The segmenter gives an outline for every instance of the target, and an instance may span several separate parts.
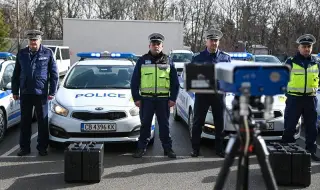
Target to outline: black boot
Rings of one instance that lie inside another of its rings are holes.
[[[317,156],[316,153],[311,153],[311,159],[314,161],[320,161],[320,157]]]
[[[136,151],[132,156],[135,158],[140,158],[146,153],[146,149],[137,149]]]
[[[170,158],[176,158],[176,155],[172,149],[173,148],[169,148],[164,150],[164,155],[169,157]]]
[[[191,157],[198,157],[200,155],[200,151],[196,149],[192,149],[194,150],[191,152]]]
[[[25,156],[30,154],[32,152],[29,150],[20,149],[17,154],[19,156]]]
[[[41,150],[38,152],[40,156],[47,156],[48,154],[46,150]]]

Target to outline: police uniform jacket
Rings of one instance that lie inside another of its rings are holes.
[[[134,70],[131,81],[131,90],[134,102],[143,99],[157,99],[156,97],[143,97],[140,95],[141,69],[141,65],[146,64],[170,64],[170,95],[169,100],[173,101],[175,102],[177,98],[179,91],[179,84],[177,72],[175,68],[172,63],[171,64],[167,55],[161,52],[158,56],[153,56],[150,51],[148,53],[144,55],[138,60],[134,69]],[[163,99],[164,98],[160,98],[158,99]],[[151,61],[151,63],[148,62]]]
[[[13,95],[25,94],[46,95],[55,95],[57,89],[58,81],[59,77],[55,59],[52,51],[41,44],[39,50],[35,54],[31,54],[29,47],[24,48],[19,51],[17,55],[15,66],[12,79],[12,91]],[[49,88],[50,83],[50,90]]]
[[[294,63],[306,69],[309,67],[314,66],[316,64],[317,64],[319,68],[319,61],[315,56],[305,57],[298,52],[295,56],[291,57],[288,58],[285,63],[291,67],[292,69]],[[320,72],[319,73],[319,78],[320,76]],[[320,87],[320,83],[319,81],[319,85]],[[320,71],[320,69],[318,70]]]

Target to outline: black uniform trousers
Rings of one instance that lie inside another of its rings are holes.
[[[37,119],[38,125],[38,140],[37,138],[38,143],[37,147],[38,151],[42,151],[47,149],[48,145],[49,138],[48,123],[48,99],[47,95],[22,94],[20,97],[21,114],[20,135],[20,148],[23,150],[30,150],[31,137],[32,129],[31,127],[32,123],[32,119],[33,107],[35,107],[35,111]]]
[[[223,151],[223,141],[224,135],[223,137],[224,121],[224,101],[225,95],[219,94],[197,94],[196,92],[195,96],[194,113],[194,121],[192,131],[192,147],[195,151],[200,149],[200,144],[202,129],[205,123],[205,119],[209,108],[211,105],[214,120],[215,132],[215,147],[216,151]]]

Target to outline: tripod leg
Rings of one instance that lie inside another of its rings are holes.
[[[237,185],[236,190],[247,190],[248,188],[248,182],[249,164],[249,159],[248,155],[244,156],[242,152],[241,155],[239,157],[238,169],[237,176]]]
[[[218,175],[216,183],[214,187],[214,190],[222,190],[225,183],[227,177],[230,171],[230,167],[231,167],[234,161],[235,156],[239,153],[238,152],[240,145],[240,139],[236,136],[232,136],[230,139],[226,148],[225,155],[225,159],[222,167]]]
[[[253,142],[256,156],[257,156],[258,161],[261,168],[261,171],[266,185],[268,190],[278,190],[278,189],[274,175],[269,162],[269,153],[267,150],[267,148],[264,139],[260,136],[254,136]]]

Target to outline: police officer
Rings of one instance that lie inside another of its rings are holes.
[[[170,107],[174,106],[179,90],[179,84],[176,70],[173,65],[169,63],[168,56],[162,52],[163,48],[163,41],[165,40],[164,36],[158,33],[154,33],[149,36],[149,52],[141,57],[137,62],[131,80],[131,88],[132,96],[136,106],[140,108],[140,113],[141,125],[140,134],[137,151],[133,155],[133,157],[138,158],[142,157],[145,154],[147,145],[150,139],[151,129],[151,124],[154,114],[156,114],[159,127],[159,134],[163,149],[164,149],[164,155],[166,155],[170,158],[176,158],[176,155],[172,149],[172,142],[169,130],[169,125]]]
[[[12,79],[12,91],[14,100],[20,99],[21,112],[20,143],[20,150],[17,154],[18,156],[22,156],[30,154],[30,147],[31,129],[33,108],[34,106],[38,122],[38,143],[37,148],[40,156],[46,156],[49,138],[48,125],[48,99],[52,99],[56,92],[58,81],[58,74],[56,62],[52,51],[41,44],[41,36],[44,34],[38,30],[31,30],[26,32],[28,40],[28,47],[22,49],[18,52]],[[50,88],[48,91],[48,86],[50,83]]]
[[[201,94],[195,93],[194,116],[194,122],[192,128],[192,146],[193,150],[191,154],[192,157],[198,157],[200,153],[200,144],[202,129],[210,105],[211,107],[214,120],[215,130],[215,144],[216,154],[221,157],[224,157],[223,140],[223,136],[222,132],[224,127],[224,95],[220,94]],[[214,64],[220,62],[231,62],[231,57],[226,53],[218,49],[220,40],[223,35],[221,31],[214,29],[210,29],[205,33],[206,41],[206,49],[199,54],[193,58],[192,63]]]
[[[294,135],[296,130],[296,126],[302,114],[305,125],[306,141],[306,150],[311,153],[311,158],[315,161],[320,161],[320,158],[316,154],[316,138],[318,133],[317,128],[317,113],[316,109],[317,105],[317,101],[316,93],[318,89],[319,83],[319,63],[314,56],[311,56],[313,44],[317,41],[314,36],[309,34],[306,34],[299,37],[296,42],[299,44],[298,48],[299,52],[293,57],[287,59],[286,64],[291,67],[291,71],[290,80],[287,87],[287,96],[284,120],[284,127],[285,129],[282,138],[283,141],[287,143],[295,142]]]

